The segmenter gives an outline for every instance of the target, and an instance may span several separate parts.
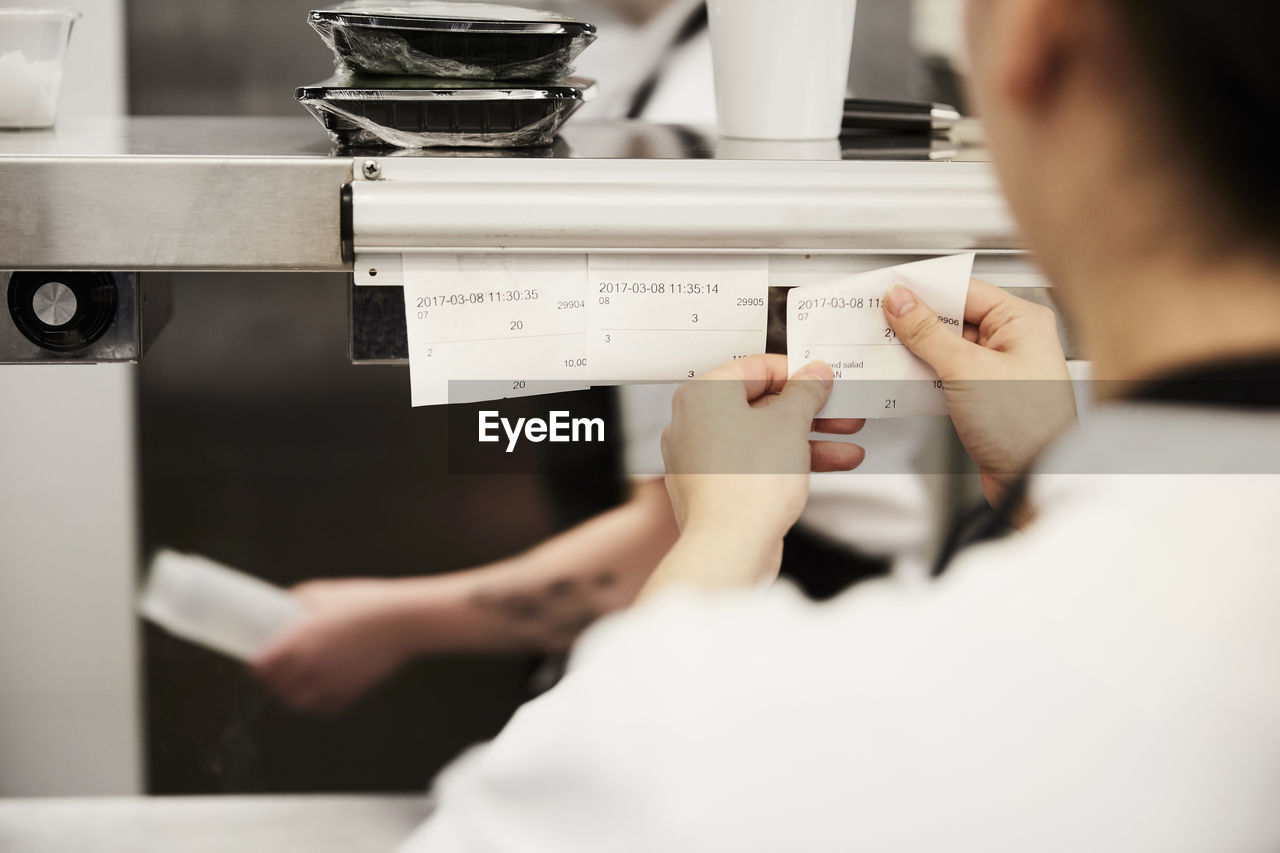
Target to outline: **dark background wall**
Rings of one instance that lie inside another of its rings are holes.
[[[399,576],[450,571],[502,558],[609,504],[618,494],[608,451],[597,460],[598,477],[577,478],[570,489],[548,476],[460,476],[449,474],[448,427],[441,411],[409,409],[407,369],[351,366],[346,361],[346,282],[344,276],[174,274],[175,317],[141,367],[139,395],[144,545],[202,553],[285,586],[314,577]],[[495,734],[524,697],[530,660],[455,659],[427,661],[408,670],[349,714],[331,721],[288,714],[235,664],[148,628],[145,640],[146,741],[149,788],[153,793],[292,791],[385,791],[423,788],[440,767],[466,747]],[[597,394],[590,405],[607,409],[609,398]]]

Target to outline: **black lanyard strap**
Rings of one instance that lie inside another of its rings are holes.
[[[708,10],[705,3],[701,3],[687,18],[664,53],[662,59],[652,73],[636,90],[627,113],[627,118],[633,120],[642,118],[665,73],[665,66],[672,53],[687,44],[707,30],[709,22]]]

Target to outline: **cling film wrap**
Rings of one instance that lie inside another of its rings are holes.
[[[454,148],[462,147],[496,149],[521,148],[552,145],[561,126],[578,107],[581,102],[565,101],[564,105],[547,116],[516,131],[496,133],[454,132],[416,132],[387,127],[331,101],[307,101],[304,105],[328,128],[331,140],[339,147],[387,147],[401,149]]]
[[[312,11],[308,21],[334,53],[339,71],[475,80],[555,80],[571,73],[573,60],[596,39],[596,26],[556,12],[487,3],[432,0],[348,0],[329,9]]]
[[[396,3],[385,0],[345,0],[332,7],[333,11],[418,17],[443,18],[481,23],[497,21],[513,21],[521,23],[564,22],[577,22],[571,17],[555,11],[470,0],[400,0]]]
[[[401,31],[329,22],[313,22],[313,26],[335,56],[335,65],[338,71],[475,80],[552,80],[573,73],[572,62],[597,38],[593,33],[566,38],[564,44],[554,51],[538,58],[498,62],[489,61],[472,63],[432,55],[414,46]]]

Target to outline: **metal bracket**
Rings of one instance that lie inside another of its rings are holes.
[[[376,162],[377,180],[366,179],[361,168],[351,188],[354,254],[509,252],[741,253],[796,254],[933,254],[956,251],[1017,252],[1022,246],[989,165],[977,163],[915,162],[652,160],[535,160],[468,158],[387,158]]]

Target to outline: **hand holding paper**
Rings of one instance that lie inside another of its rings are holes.
[[[162,551],[153,560],[150,576],[140,603],[141,615],[174,635],[243,661],[250,661],[289,623],[303,612],[302,603],[287,591],[198,556]]]
[[[821,416],[828,418],[886,418],[947,414],[946,399],[936,371],[905,347],[884,315],[884,296],[894,285],[906,285],[933,309],[944,328],[959,338],[963,333],[965,306],[975,255],[967,254],[908,264],[855,275],[832,283],[794,288],[788,296],[788,337],[789,369],[793,373],[814,360],[825,360],[832,366],[836,379],[831,399]]]
[[[667,490],[683,536],[651,576],[643,595],[650,596],[673,585],[688,584],[713,589],[771,581],[780,566],[783,538],[804,511],[813,471],[849,471],[863,462],[863,449],[847,442],[811,440],[811,428],[847,435],[860,431],[862,422],[816,420],[833,386],[829,366],[818,361],[788,379],[786,360],[782,355],[761,355],[730,362],[681,387],[674,399],[671,424],[663,438]]]
[[[963,315],[967,334],[958,338],[934,321],[936,311],[914,291],[901,285],[887,294],[886,318],[902,342],[942,376],[948,410],[961,441],[982,472],[988,499],[998,503],[1006,485],[1026,472],[1040,452],[1076,419],[1075,394],[1058,334],[1056,318],[1051,310],[1015,297],[988,283],[973,281]]]

